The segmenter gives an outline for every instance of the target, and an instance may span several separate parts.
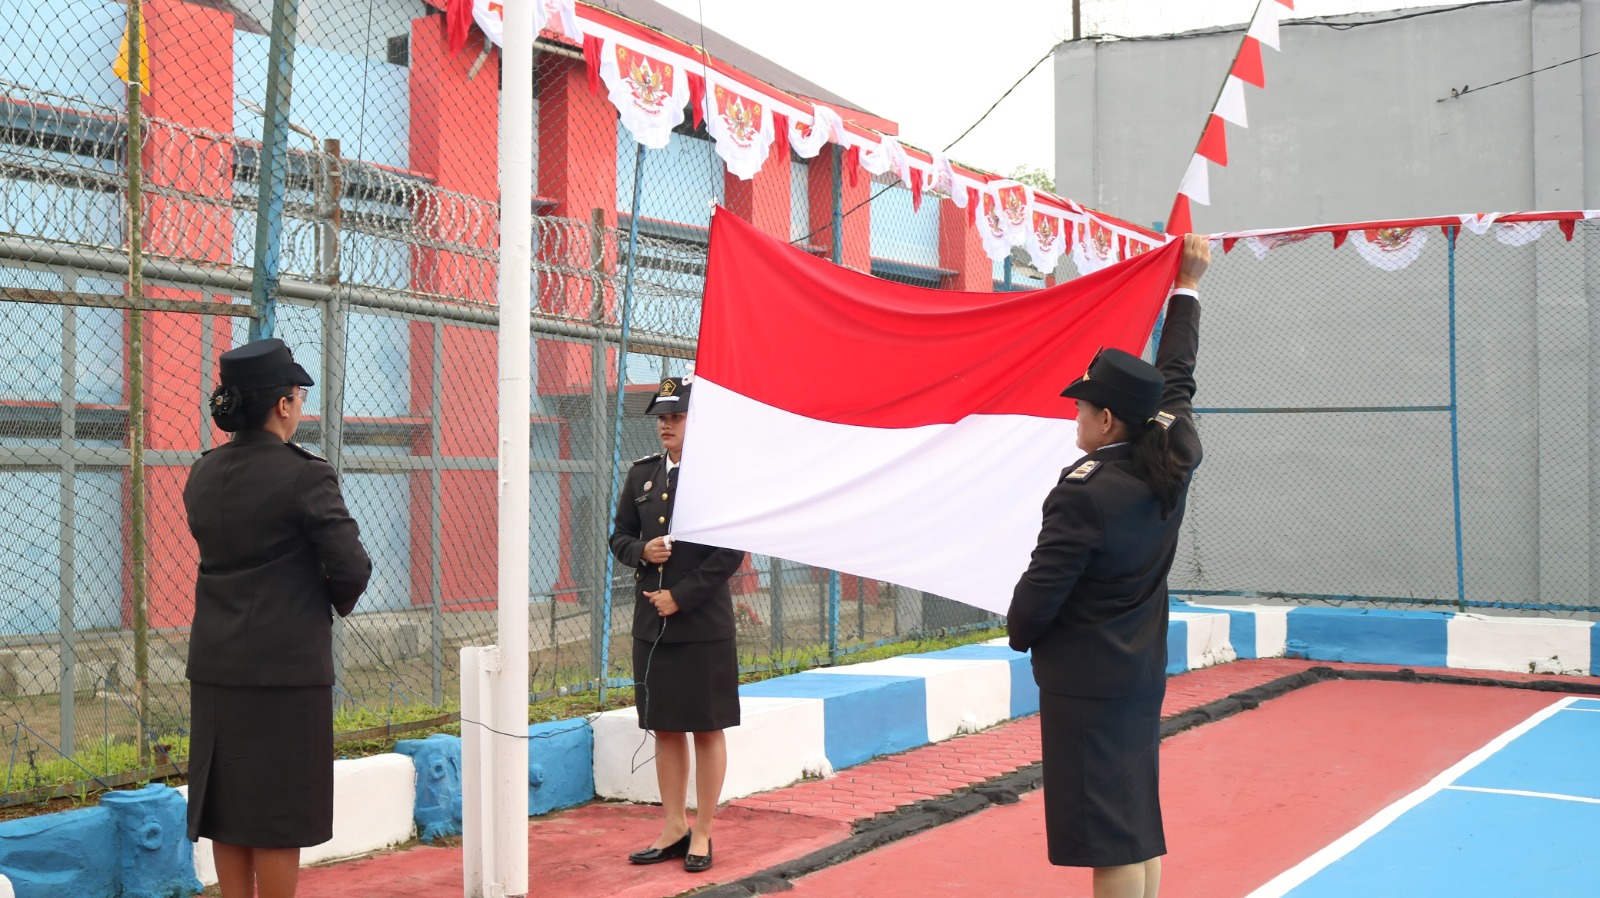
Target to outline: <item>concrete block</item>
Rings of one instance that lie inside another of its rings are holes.
[[[918,677],[926,680],[927,710],[927,729],[930,742],[942,741],[960,733],[974,732],[1008,719],[1010,715],[1010,683],[1009,662],[1001,660],[955,659],[902,656],[863,664],[821,669],[815,673],[833,676],[872,675],[895,677]]]
[[[1592,669],[1592,644],[1595,628],[1592,622],[1556,619],[1493,617],[1474,614],[1458,614],[1448,621],[1448,666],[1470,669],[1584,675]]]
[[[905,750],[928,743],[925,685],[922,678],[873,675],[825,676],[816,672],[805,672],[746,685],[740,688],[741,695],[777,698],[806,698],[822,700],[824,709],[824,741],[827,758],[835,770],[853,766],[875,757]]]
[[[301,850],[301,866],[362,855],[407,841],[414,835],[415,769],[411,758],[398,754],[389,753],[365,758],[334,761],[334,833],[330,841]],[[194,846],[194,864],[197,877],[205,885],[215,884],[217,880],[211,840],[202,838]],[[188,797],[185,785],[177,790]]]
[[[1034,679],[1029,654],[1013,651],[1004,638],[980,644],[961,646],[936,652],[907,656],[959,660],[982,660],[1001,661],[1006,662],[1010,681],[1010,717],[1019,717],[1039,712],[1039,690]]]
[[[729,762],[722,797],[726,801],[791,784],[808,775],[826,775],[832,772],[825,753],[823,703],[820,699],[741,697],[741,725],[727,730]],[[602,714],[594,719],[594,790],[599,797],[640,802],[659,802],[652,737],[638,727],[635,708],[624,708]],[[695,779],[691,771],[689,801],[694,803]]]
[[[595,796],[594,771],[594,732],[584,719],[566,719],[530,725],[529,798],[530,815],[540,815],[589,801]]]
[[[1233,661],[1238,657],[1231,641],[1231,621],[1229,615],[1209,612],[1173,610],[1168,613],[1173,623],[1181,622],[1185,624],[1186,636],[1184,647],[1187,670],[1193,670]]]
[[[1289,657],[1358,663],[1393,664],[1420,667],[1443,667],[1448,665],[1448,622],[1453,615],[1439,612],[1303,607],[1294,609],[1287,615],[1288,625],[1286,653]]]

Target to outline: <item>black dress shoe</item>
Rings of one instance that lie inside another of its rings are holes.
[[[690,835],[686,833],[681,839],[663,848],[649,848],[629,854],[629,861],[635,864],[646,865],[655,864],[674,859],[687,857],[690,843]]]
[[[713,867],[712,844],[708,840],[707,851],[705,855],[688,854],[686,845],[683,865],[686,872],[698,873],[707,871]]]

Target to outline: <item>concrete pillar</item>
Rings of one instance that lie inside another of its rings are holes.
[[[1600,398],[1600,316],[1600,228],[1591,228],[1584,240],[1586,295],[1588,299],[1588,330],[1590,350],[1588,354],[1589,420],[1589,530],[1592,549],[1600,539],[1600,509],[1595,506],[1600,499],[1600,455],[1591,448],[1600,444],[1600,415],[1592,411],[1594,401]],[[1589,100],[1583,104],[1584,148],[1600,148],[1600,83],[1600,66],[1592,59],[1579,64],[1583,96]],[[1600,0],[1582,0],[1581,54],[1600,52]],[[1585,152],[1584,209],[1600,209],[1600,152]],[[1595,591],[1600,590],[1600,554],[1591,550],[1589,578],[1592,598]]]
[[[1058,193],[1098,208],[1102,206],[1098,165],[1098,41],[1087,40],[1060,44],[1055,52],[1055,95],[1056,99],[1055,142],[1056,184]]]
[[[1592,465],[1591,316],[1583,272],[1574,265],[1573,248],[1554,238],[1536,243],[1535,284],[1537,352],[1539,601],[1586,604],[1592,597]],[[1583,99],[1583,68],[1568,64],[1530,78],[1533,104],[1535,209],[1581,209],[1585,196],[1585,113]],[[1577,0],[1535,0],[1530,11],[1532,68],[1538,68],[1577,58],[1583,51],[1583,5]]]

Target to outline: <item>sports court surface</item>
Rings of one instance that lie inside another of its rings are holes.
[[[1310,663],[1280,660],[1238,662],[1174,677],[1170,682],[1167,716],[1196,711],[1219,718],[1168,737],[1163,744],[1163,794],[1168,842],[1162,893],[1177,898],[1323,898],[1327,896],[1600,896],[1600,707],[1600,698],[1563,694],[1596,691],[1592,679],[1483,674],[1509,685],[1537,682],[1543,689],[1366,679],[1305,680]],[[648,898],[713,886],[701,895],[740,896],[786,889],[796,896],[1088,896],[1088,873],[1045,863],[1041,795],[1037,790],[1038,721],[1027,718],[987,731],[853,767],[830,779],[735,801],[719,813],[716,868],[708,879],[695,879],[674,866],[630,868],[623,856],[655,832],[654,809],[600,803],[535,820],[530,827],[534,895]],[[308,898],[384,895],[460,896],[460,849],[421,848],[305,872],[300,893]],[[1350,676],[1387,676],[1385,669],[1333,664]],[[1277,698],[1244,691],[1265,685]]]

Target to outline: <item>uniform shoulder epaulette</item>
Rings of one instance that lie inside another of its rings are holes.
[[[300,444],[290,441],[286,445],[306,458],[319,461],[327,462],[327,459],[311,451]]]
[[[1104,463],[1098,460],[1086,460],[1069,470],[1065,471],[1062,477],[1062,482],[1085,482],[1104,467]]]
[[[218,447],[212,446],[214,447],[201,451],[200,456],[203,457],[209,454],[214,451]]]
[[[637,465],[658,460],[662,457],[662,453],[654,453],[638,459],[633,462],[632,465]]]

